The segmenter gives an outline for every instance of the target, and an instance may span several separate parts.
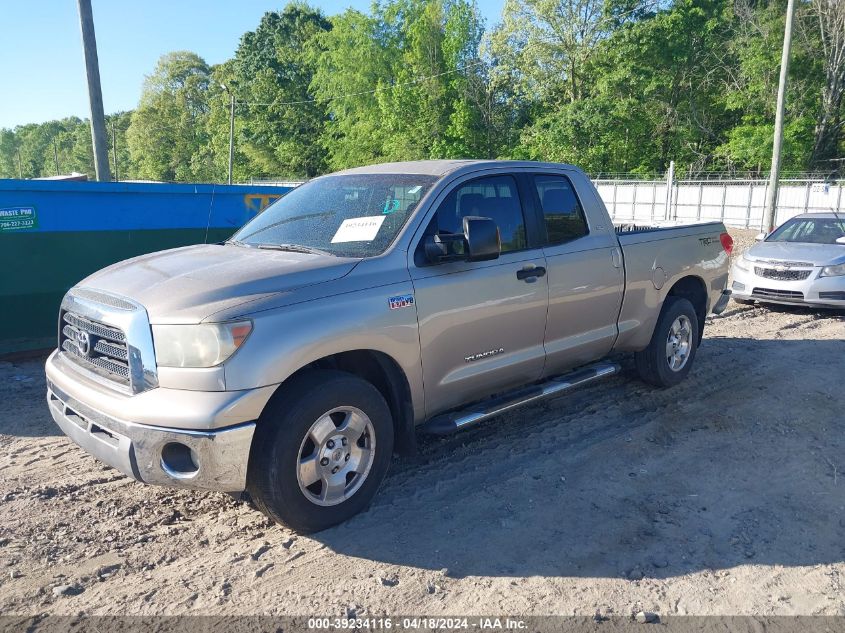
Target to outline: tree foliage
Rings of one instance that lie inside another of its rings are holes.
[[[202,157],[201,149],[208,141],[206,125],[210,109],[209,98],[211,79],[211,70],[205,61],[195,54],[187,51],[165,54],[159,61],[153,73],[146,78],[138,108],[133,112],[127,135],[129,151],[138,176],[143,179],[188,181],[214,178],[211,167]]]
[[[228,165],[230,95],[235,95],[235,181],[258,177],[307,178],[334,169],[381,161],[460,157],[537,159],[576,163],[590,172],[662,173],[673,159],[681,172],[727,171],[744,175],[764,174],[769,165],[786,0],[506,0],[501,22],[487,31],[474,0],[381,0],[368,13],[351,9],[330,18],[298,0],[279,11],[266,13],[254,30],[244,34],[232,59],[213,67],[192,52],[165,54],[147,79],[137,109],[108,117],[109,133],[116,143],[119,177],[185,181],[224,181]],[[845,164],[845,4],[840,0],[798,0],[786,108],[784,169],[842,174]],[[45,176],[73,170],[93,174],[89,123],[76,117],[0,131],[0,177]]]
[[[313,57],[305,55],[314,38],[330,29],[330,24],[322,14],[296,1],[282,11],[266,13],[256,30],[243,36],[231,65],[231,83],[240,103],[235,112],[240,122],[240,151],[244,154],[252,174],[285,174],[298,177],[311,177],[325,170],[325,155],[319,142],[326,119],[325,111],[315,102],[310,86],[314,72]]]
[[[483,24],[475,5],[465,0],[396,0],[383,5],[376,5],[372,16],[351,9],[332,20],[332,28],[318,37],[312,55],[316,60],[316,70],[312,84],[316,96],[328,115],[323,142],[330,166],[336,168],[382,160],[402,160],[465,156],[488,156],[495,152],[485,128],[487,124],[483,110],[486,85],[479,53]]]

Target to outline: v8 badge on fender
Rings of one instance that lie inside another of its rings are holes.
[[[410,294],[397,296],[387,298],[391,310],[408,307],[414,306],[414,296]]]

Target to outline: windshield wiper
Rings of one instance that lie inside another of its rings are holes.
[[[316,218],[334,215],[334,212],[325,212],[313,213],[289,218],[285,218],[258,229],[247,235],[243,236],[244,240],[250,238],[260,233],[287,223],[307,219]]]
[[[311,247],[295,244],[279,244],[263,243],[256,246],[260,249],[294,252],[323,255],[326,256],[334,256],[330,252]]]
[[[223,242],[224,245],[233,245],[241,247],[251,248],[252,246],[251,245],[241,241],[233,239],[230,239]]]

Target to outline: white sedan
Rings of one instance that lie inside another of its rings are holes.
[[[732,267],[732,297],[740,303],[758,302],[836,308],[845,308],[845,216],[832,213],[814,213],[799,215],[787,221],[767,236],[760,234],[757,243],[736,260]]]

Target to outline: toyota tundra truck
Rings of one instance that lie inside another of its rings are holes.
[[[721,222],[676,226],[615,226],[590,179],[575,166],[516,161],[442,160],[371,165],[315,178],[290,192],[222,243],[190,246],[136,257],[98,271],[67,291],[58,315],[58,347],[46,361],[48,408],[65,435],[99,460],[144,483],[244,494],[271,518],[306,533],[342,522],[367,506],[383,480],[393,456],[414,451],[417,433],[447,434],[620,371],[607,357],[629,351],[640,378],[659,387],[673,387],[690,373],[708,314],[722,312],[730,296],[727,286],[731,239]]]

